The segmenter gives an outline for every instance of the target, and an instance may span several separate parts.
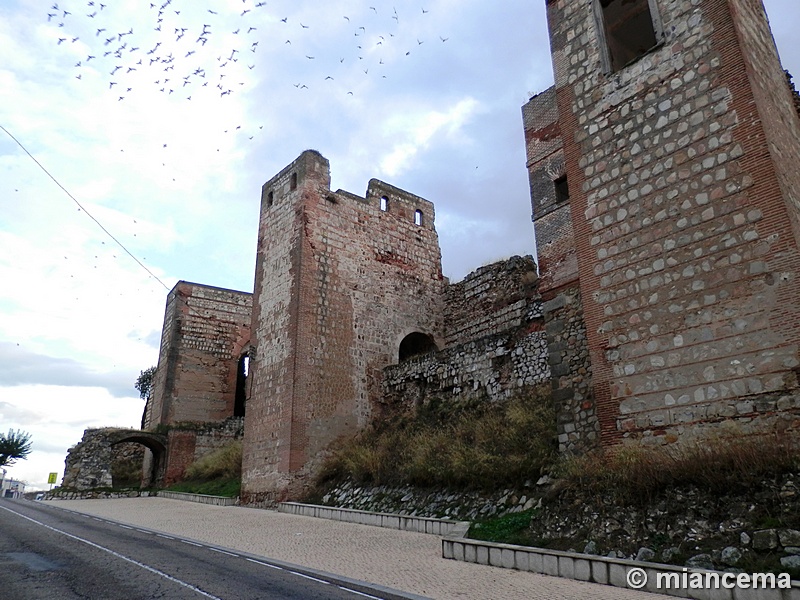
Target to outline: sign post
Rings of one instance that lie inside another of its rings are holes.
[[[48,474],[48,484],[50,484],[50,490],[52,490],[52,485],[56,483],[57,481],[57,477],[58,473],[57,472],[53,472]]]

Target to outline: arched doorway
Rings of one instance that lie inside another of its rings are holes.
[[[431,336],[420,332],[412,332],[403,338],[399,347],[399,360],[402,361],[421,354],[438,350],[435,342]]]

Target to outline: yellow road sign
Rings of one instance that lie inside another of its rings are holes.
[[[57,481],[57,477],[58,473],[54,472],[53,473],[49,473],[48,480],[48,484],[55,484]]]

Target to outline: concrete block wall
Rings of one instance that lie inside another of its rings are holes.
[[[569,207],[591,370],[592,390],[602,443],[609,445],[625,441],[670,442],[704,433],[714,424],[735,420],[745,431],[800,427],[796,403],[800,316],[797,183],[798,126],[761,5],[757,0],[682,0],[654,2],[662,32],[657,45],[635,61],[612,72],[605,68],[597,5],[554,0],[548,6],[557,108],[570,194]]]
[[[631,580],[642,585],[639,590],[683,598],[725,600],[738,600],[744,598],[757,598],[761,600],[800,600],[800,582],[788,580],[788,586],[778,585],[767,587],[762,585],[763,580],[758,579],[758,587],[748,588],[729,585],[736,581],[727,580],[727,586],[722,584],[725,574],[698,569],[689,569],[673,565],[659,564],[538,548],[486,542],[455,536],[442,538],[442,556],[447,559],[531,572],[629,589],[629,572],[636,571]]]
[[[168,425],[180,422],[219,422],[233,416],[239,358],[249,349],[252,306],[252,294],[181,281],[168,294],[158,365],[153,381],[152,394],[146,409],[144,423],[145,429],[151,429],[160,424]]]
[[[345,191],[331,192],[329,162],[316,151],[307,151],[263,186],[253,315],[255,356],[251,359],[252,387],[245,427],[243,472],[243,500],[249,503],[273,502],[296,494],[334,439],[353,434],[365,426],[380,395],[381,369],[398,360],[400,343],[408,334],[420,333],[442,345],[443,324],[441,304],[444,282],[432,203],[378,180],[370,180],[364,198]]]
[[[438,535],[464,535],[468,531],[470,523],[465,521],[455,521],[448,519],[442,519],[366,511],[300,503],[292,502],[282,502],[277,505],[278,511],[290,514],[355,523],[393,529]]]

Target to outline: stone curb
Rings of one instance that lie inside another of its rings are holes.
[[[157,496],[164,498],[221,506],[235,506],[238,502],[238,498],[224,497],[199,494],[165,491],[158,491]]]
[[[792,581],[790,589],[726,589],[721,586],[717,589],[660,589],[656,587],[657,573],[678,574],[679,582],[685,573],[714,573],[703,569],[688,569],[671,565],[598,556],[474,540],[456,535],[452,535],[442,539],[442,556],[447,559],[519,570],[630,589],[635,589],[627,584],[627,573],[633,569],[642,569],[647,576],[647,583],[639,590],[643,591],[699,600],[800,600],[800,581]]]
[[[278,503],[277,510],[285,513],[368,525],[414,532],[446,536],[446,535],[461,536],[465,535],[471,523],[464,521],[455,521],[451,520],[409,516],[387,513],[382,513],[317,505],[288,502]]]

